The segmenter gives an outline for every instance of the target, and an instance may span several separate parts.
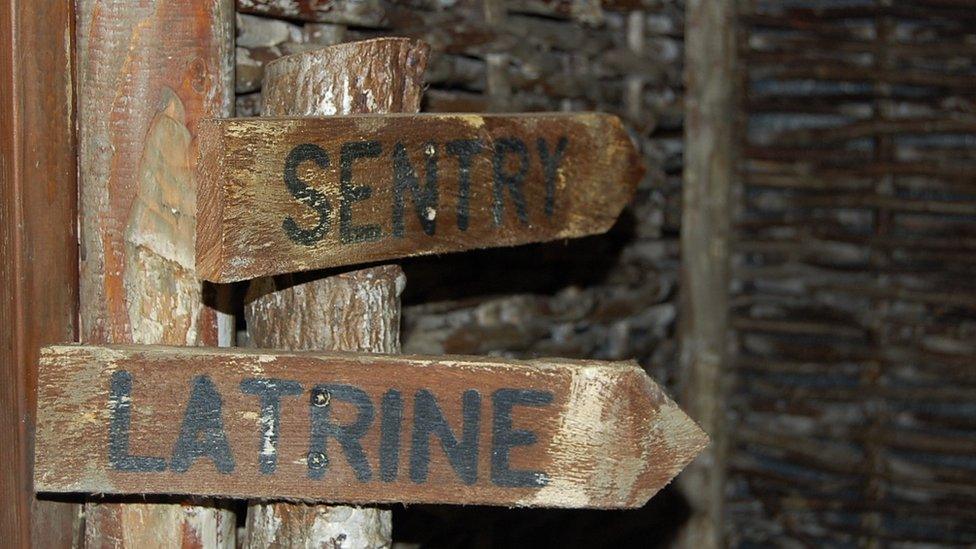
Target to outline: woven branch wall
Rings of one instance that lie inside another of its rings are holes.
[[[738,346],[731,414],[729,539],[732,545],[762,544],[776,537],[808,546],[914,543],[976,544],[976,2],[965,0],[790,0],[740,3],[741,102],[743,113],[740,214],[737,226],[733,314]]]

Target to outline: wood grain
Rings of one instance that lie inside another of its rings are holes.
[[[0,546],[18,548],[36,547],[57,548],[71,547],[78,505],[35,499],[31,484],[37,356],[41,345],[76,339],[78,295],[77,196],[73,85],[71,76],[73,41],[73,3],[60,0],[12,0],[0,4],[0,226],[0,423],[0,503]]]
[[[226,282],[266,275],[420,255],[561,239],[608,231],[632,195],[643,170],[634,147],[616,117],[594,113],[514,115],[362,115],[345,117],[207,120],[201,126],[199,163],[200,195],[197,252],[198,274],[208,280]]]
[[[284,277],[258,279],[252,282],[246,299],[245,314],[250,342],[258,347],[288,350],[355,351],[400,353],[400,296],[405,284],[405,277],[399,266],[387,265],[335,275],[297,284]],[[388,509],[363,507],[312,505],[293,502],[262,501],[249,504],[245,535],[247,547],[316,547],[334,545],[338,539],[344,548],[368,548],[389,546],[392,542],[392,512]]]
[[[398,266],[380,266],[297,283],[288,276],[252,280],[244,307],[250,343],[259,347],[292,350],[354,351],[396,353],[400,351],[400,295],[406,282],[402,271]],[[270,64],[265,75],[263,115],[326,115],[365,112],[418,112],[430,47],[421,41],[396,38],[385,38],[337,45],[282,59]],[[249,504],[244,540],[248,547],[316,547],[341,545],[349,549],[387,547],[392,544],[392,512],[388,509],[262,501]]]
[[[216,341],[215,314],[202,306],[200,283],[195,279],[192,246],[196,206],[192,171],[199,120],[204,117],[227,115],[231,107],[232,4],[226,0],[189,1],[167,0],[156,6],[136,7],[131,3],[108,0],[84,0],[79,3],[79,98],[82,259],[81,302],[82,338],[87,341],[104,341],[185,344]]]
[[[724,546],[725,502],[725,444],[727,431],[725,413],[729,358],[729,250],[731,235],[731,191],[734,171],[733,92],[735,81],[735,30],[734,1],[691,0],[687,3],[686,50],[687,84],[685,140],[685,162],[681,228],[682,282],[680,335],[683,402],[689,412],[715,439],[703,457],[692,464],[679,481],[692,507],[692,516],[682,530],[680,545],[689,548],[715,548]]]
[[[424,84],[423,79],[431,49],[424,41],[402,38],[382,38],[333,45],[325,48],[282,57],[267,64],[262,85],[262,117],[298,116],[307,117],[358,114],[415,113],[419,111]]]
[[[204,305],[203,287],[194,272],[195,192],[193,169],[198,122],[204,117],[229,115],[232,107],[233,7],[232,0],[164,0],[148,4],[110,0],[81,0],[78,4],[78,59],[81,262],[80,302],[81,340],[89,342],[196,344],[217,342],[216,312]],[[179,541],[182,546],[234,546],[233,515],[227,511],[199,506],[135,505],[117,509],[117,504],[90,505],[86,512],[86,535],[89,546],[142,546],[147,536]]]
[[[41,352],[35,486],[41,492],[170,493],[361,503],[396,502],[604,508],[642,506],[707,444],[707,437],[635,363],[544,359],[525,361],[486,358],[402,356],[359,353],[294,353],[256,350],[146,346],[75,346],[47,347]]]

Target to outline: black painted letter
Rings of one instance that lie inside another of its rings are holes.
[[[222,422],[222,400],[212,379],[207,374],[194,377],[192,390],[187,405],[179,436],[174,447],[171,463],[171,470],[178,472],[186,472],[197,457],[209,456],[220,473],[229,474],[234,470],[235,464]]]
[[[110,413],[109,436],[109,462],[112,468],[119,471],[132,472],[160,472],[166,469],[165,459],[160,457],[139,456],[129,455],[129,440],[131,424],[131,389],[132,379],[129,371],[121,370],[113,373],[111,380],[111,386],[108,406]]]
[[[381,143],[377,141],[356,141],[342,144],[340,152],[340,191],[341,195],[340,210],[340,237],[343,244],[377,241],[381,236],[381,227],[375,224],[355,226],[352,223],[352,202],[368,199],[372,193],[372,188],[366,185],[351,186],[353,162],[359,158],[374,158],[381,155]]]
[[[332,207],[323,193],[310,187],[306,183],[299,179],[297,174],[298,168],[305,161],[312,160],[321,168],[327,168],[329,164],[329,158],[325,150],[315,144],[300,144],[293,148],[286,158],[284,172],[284,181],[290,193],[301,202],[318,212],[319,216],[318,224],[310,229],[301,229],[292,217],[287,217],[282,224],[283,229],[287,236],[294,242],[305,245],[312,245],[319,241],[328,232],[330,224],[329,217]]]
[[[493,164],[494,177],[493,194],[493,221],[496,226],[500,226],[503,222],[504,204],[504,187],[508,187],[514,204],[519,221],[524,224],[528,222],[525,199],[522,190],[522,185],[529,169],[529,159],[527,149],[523,141],[516,138],[501,138],[495,141]],[[516,154],[519,161],[519,167],[515,173],[505,173],[505,159],[509,152]]]
[[[338,441],[357,477],[360,482],[368,482],[372,476],[370,467],[360,441],[372,424],[374,417],[374,407],[367,393],[357,387],[349,385],[335,385],[327,384],[314,387],[311,393],[313,399],[310,404],[311,432],[309,454],[318,453],[325,457],[321,467],[314,467],[309,463],[308,476],[313,479],[322,479],[328,466],[327,439],[331,437]],[[330,421],[330,411],[337,400],[353,404],[357,409],[357,419],[351,425],[338,425]],[[316,405],[315,394],[324,392],[329,395],[329,406]]]
[[[413,199],[414,209],[424,231],[428,235],[433,235],[436,227],[436,216],[438,204],[438,196],[437,165],[438,157],[435,143],[430,142],[425,144],[423,148],[426,159],[426,186],[421,190],[418,177],[411,164],[404,145],[398,142],[394,147],[393,160],[394,196],[392,217],[393,229],[393,234],[398,237],[404,237],[404,193],[409,190]]]
[[[403,411],[403,402],[401,393],[394,389],[390,389],[384,394],[381,405],[380,475],[383,482],[394,482],[398,475],[399,450]]]
[[[460,231],[466,231],[469,224],[470,180],[472,157],[483,149],[480,140],[456,140],[447,143],[447,153],[458,157],[459,171],[457,201],[457,225]]]
[[[548,485],[548,477],[545,472],[526,470],[514,470],[510,468],[509,454],[512,447],[530,445],[536,443],[536,435],[530,431],[513,429],[511,412],[514,406],[546,406],[553,401],[553,393],[546,391],[519,389],[499,389],[492,394],[493,415],[491,469],[491,480],[495,485],[507,487],[536,487]]]
[[[552,216],[554,209],[555,184],[557,171],[568,144],[567,138],[563,136],[559,138],[554,154],[550,155],[548,145],[543,137],[538,138],[537,145],[544,173],[546,186],[545,213],[548,218]]]
[[[477,481],[478,440],[480,417],[480,394],[474,389],[464,392],[462,403],[463,424],[461,444],[447,424],[434,396],[430,391],[422,389],[415,394],[414,417],[410,463],[410,478],[415,483],[426,483],[429,466],[429,437],[432,433],[440,439],[442,448],[459,478],[467,485],[472,485]]]
[[[281,397],[300,395],[302,391],[301,386],[298,382],[288,380],[270,379],[266,378],[262,379],[249,378],[241,381],[240,388],[243,393],[259,396],[261,405],[260,421],[262,428],[262,440],[259,456],[260,472],[265,475],[274,473],[277,465],[277,446],[280,429],[280,419]]]

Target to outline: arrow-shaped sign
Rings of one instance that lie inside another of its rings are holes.
[[[640,506],[665,485],[707,444],[707,437],[635,363],[544,359],[527,361],[481,358],[273,352],[259,350],[138,346],[56,346],[43,349],[39,373],[34,488],[41,492],[177,494],[358,503],[399,502],[607,508]]]
[[[539,114],[490,115],[476,114],[366,115],[307,118],[214,119],[202,122],[199,133],[197,255],[198,276],[217,282],[227,282],[283,273],[421,255],[545,241],[601,233],[609,229],[630,199],[643,172],[639,156],[617,117],[598,113],[547,113]]]

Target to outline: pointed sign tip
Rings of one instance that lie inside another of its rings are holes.
[[[662,387],[641,370],[638,376],[630,378],[630,383],[639,387],[636,391],[642,395],[641,401],[650,408],[646,415],[636,415],[632,427],[635,438],[640,441],[640,449],[644,467],[634,482],[634,487],[630,500],[631,507],[642,507],[660,490],[668,484],[698,455],[711,443],[709,437],[694,420],[683,411],[673,399],[669,397]]]

